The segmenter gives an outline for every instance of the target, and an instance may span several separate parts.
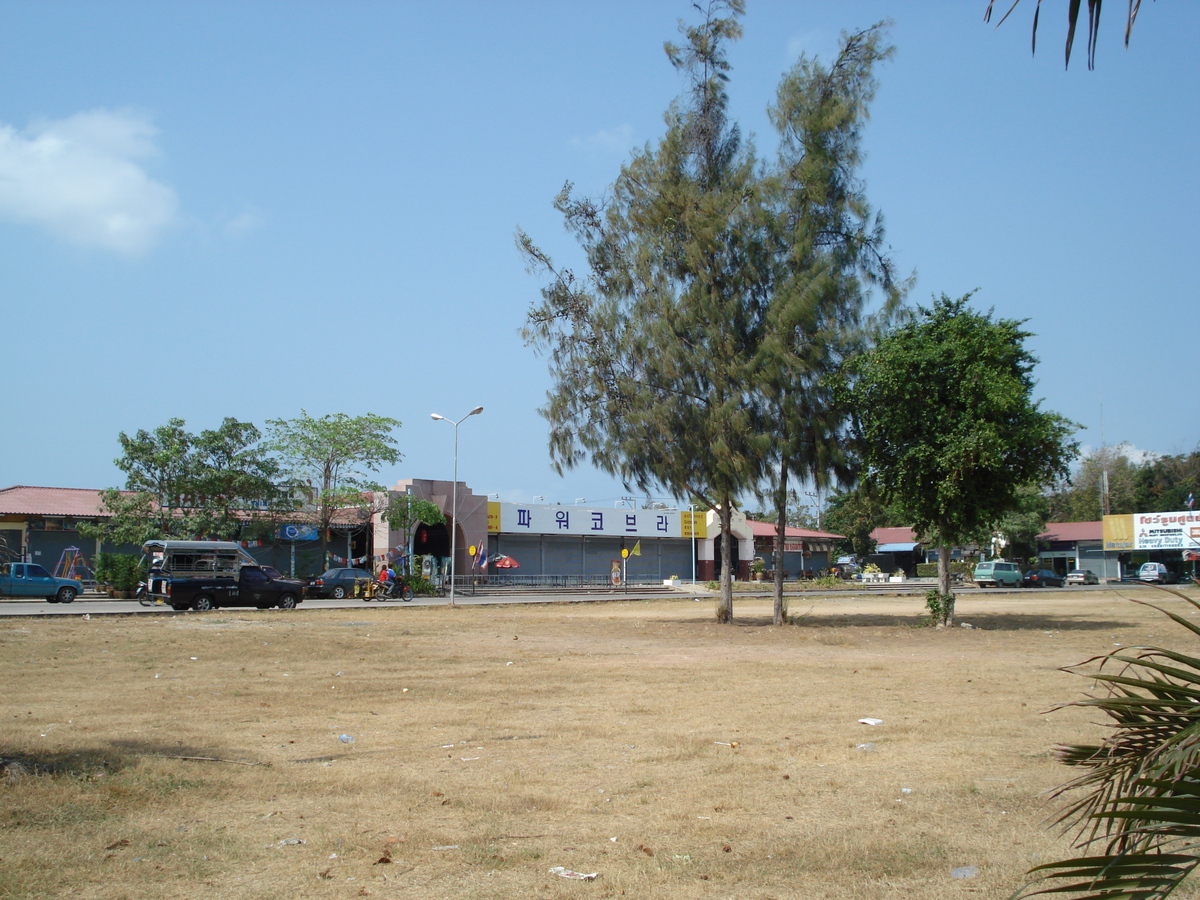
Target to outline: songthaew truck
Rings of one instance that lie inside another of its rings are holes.
[[[13,562],[0,564],[0,596],[35,598],[43,598],[52,603],[71,603],[82,590],[82,584],[76,580],[52,576],[41,564]]]
[[[260,566],[237,542],[152,540],[143,545],[148,567],[146,592],[151,597],[162,600],[176,610],[206,610],[231,606],[252,606],[263,609],[277,606],[282,609],[293,608],[304,599],[305,582],[283,577],[273,570]]]

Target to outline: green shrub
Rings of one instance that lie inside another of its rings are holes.
[[[955,597],[954,593],[941,594],[938,588],[931,588],[926,594],[926,606],[929,611],[931,625],[946,625],[953,621],[955,605]]]
[[[418,574],[405,576],[405,583],[412,588],[415,596],[437,596],[439,592],[438,588],[433,582]]]
[[[949,564],[950,575],[959,574],[966,580],[970,580],[974,570],[974,562],[970,560],[951,560]],[[918,563],[917,568],[917,577],[938,577],[937,562],[929,563]]]
[[[110,585],[115,591],[135,591],[139,583],[146,575],[140,561],[140,557],[129,554],[111,553],[113,554],[102,554],[105,558],[107,578],[103,583]],[[97,580],[100,581],[99,573],[97,570]],[[99,571],[100,565],[99,561],[96,567]]]
[[[93,572],[96,584],[99,586],[112,584],[113,570],[113,559],[116,554],[105,552],[98,552],[95,557],[95,563],[93,568]]]

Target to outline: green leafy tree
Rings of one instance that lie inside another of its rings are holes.
[[[1188,497],[1200,494],[1200,449],[1189,454],[1158,457],[1143,464],[1137,471],[1135,508],[1129,512],[1161,512],[1182,510],[1187,508]]]
[[[803,501],[801,497],[794,491],[788,491],[785,523],[786,527],[814,530],[818,529],[817,517],[811,512],[812,507]],[[761,508],[752,511],[747,511],[746,515],[751,520],[773,524],[777,524],[779,520],[779,512],[777,507]]]
[[[101,505],[109,519],[80,527],[83,535],[117,544],[136,544],[163,536],[236,538],[250,507],[276,507],[281,495],[276,483],[279,471],[260,442],[261,434],[253,424],[226,417],[218,430],[207,429],[197,435],[187,432],[185,419],[173,418],[152,431],[140,430],[131,436],[121,432],[118,437],[123,454],[113,462],[126,474],[125,490],[108,489],[101,492]]]
[[[877,489],[869,483],[859,483],[853,488],[836,492],[829,498],[824,517],[824,529],[832,533],[844,535],[846,539],[838,546],[842,551],[863,560],[875,552],[876,542],[870,535],[876,528],[907,525],[903,520],[898,520],[881,498]]]
[[[278,484],[280,472],[277,462],[268,455],[258,428],[250,423],[226,417],[220,429],[202,431],[193,442],[196,471],[195,497],[204,498],[197,515],[200,532],[237,536],[247,520],[248,506],[268,516],[295,510]]]
[[[928,309],[918,307],[918,317],[892,332],[853,364],[849,397],[857,413],[858,445],[870,479],[918,533],[932,539],[939,548],[939,591],[949,597],[949,553],[951,545],[977,538],[1019,505],[1022,486],[1047,484],[1064,475],[1077,447],[1070,439],[1074,425],[1055,413],[1042,411],[1032,397],[1034,357],[1023,346],[1029,335],[1017,320],[994,320],[967,307],[970,294],[953,301],[944,295]],[[954,621],[951,601],[945,621]]]
[[[587,257],[588,275],[581,279],[559,268],[519,230],[517,240],[531,270],[549,276],[542,303],[529,311],[526,341],[549,355],[554,383],[542,412],[550,424],[551,461],[561,472],[585,460],[645,492],[662,487],[671,495],[695,497],[718,512],[722,561],[718,622],[732,621],[731,521],[735,498],[759,479],[768,441],[756,428],[749,390],[763,295],[754,293],[750,267],[762,223],[755,223],[755,160],[728,119],[726,43],[741,36],[742,0],[714,0],[702,9],[703,23],[681,27],[685,42],[665,45],[669,61],[690,81],[686,100],[673,104],[666,114],[667,133],[656,146],[646,148],[623,167],[604,204],[572,196],[569,184],[555,202]]]
[[[1114,447],[1104,447],[1080,458],[1069,484],[1049,496],[1051,522],[1098,521],[1105,514],[1126,514],[1138,511],[1139,465],[1129,459],[1126,453],[1127,444]]]
[[[445,516],[436,504],[428,500],[416,498],[409,494],[399,494],[391,496],[382,514],[392,530],[400,531],[403,536],[405,574],[409,574],[410,561],[412,552],[412,539],[414,530],[418,524],[435,525],[446,523]]]
[[[327,562],[329,529],[338,511],[348,509],[363,512],[373,503],[373,494],[385,489],[370,478],[370,473],[379,472],[384,463],[395,464],[401,457],[392,432],[402,424],[396,419],[370,414],[354,417],[340,413],[314,418],[303,409],[299,418],[268,420],[269,432],[268,448],[279,457],[282,469],[293,485],[307,491],[309,498],[303,511],[320,530],[322,556]]]
[[[1046,531],[1050,507],[1048,497],[1039,485],[1030,484],[1019,487],[1017,493],[1017,505],[999,519],[994,529],[1003,534],[1008,542],[1009,556],[1024,561],[1038,555],[1040,544],[1038,536]]]

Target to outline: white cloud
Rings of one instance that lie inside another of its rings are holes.
[[[238,238],[250,232],[257,230],[265,225],[266,221],[265,217],[256,210],[252,209],[248,209],[230,219],[225,225],[224,229],[227,235],[233,238]]]
[[[624,153],[631,148],[633,141],[633,130],[631,125],[623,124],[614,129],[604,129],[584,138],[576,137],[572,138],[571,144],[574,148],[592,151]]]
[[[1140,465],[1160,459],[1163,454],[1138,448],[1126,441],[1115,445],[1108,445],[1106,449],[1111,454],[1117,456],[1123,456],[1136,465]],[[1082,459],[1098,453],[1102,449],[1088,444],[1081,444],[1078,457]]]
[[[56,236],[77,244],[134,256],[145,251],[175,222],[178,206],[174,190],[148,176],[138,162],[158,154],[155,138],[157,131],[145,117],[133,112],[97,109],[55,121],[37,123],[21,131],[0,122],[0,218],[39,225]]]

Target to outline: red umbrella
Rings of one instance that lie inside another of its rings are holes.
[[[506,555],[499,555],[493,558],[493,563],[496,568],[519,568],[519,563],[511,557]]]

